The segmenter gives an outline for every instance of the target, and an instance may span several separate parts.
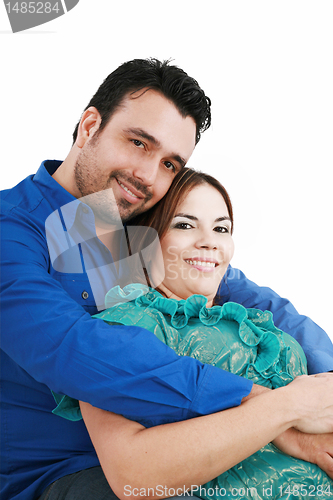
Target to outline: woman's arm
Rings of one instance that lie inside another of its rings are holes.
[[[85,403],[80,403],[83,417],[106,477],[111,487],[120,499],[132,498],[130,493],[135,488],[151,488],[149,498],[154,498],[153,492],[159,484],[167,490],[189,488],[193,485],[203,484],[232,467],[258,450],[288,429],[294,427],[303,432],[317,433],[322,432],[333,432],[333,376],[329,374],[312,377],[299,377],[289,385],[272,391],[265,391],[255,397],[248,399],[238,407],[214,414],[185,421],[163,425],[147,429],[135,422],[129,421],[121,416],[97,409]]]

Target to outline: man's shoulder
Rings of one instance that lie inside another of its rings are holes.
[[[24,179],[12,188],[0,191],[1,207],[1,214],[6,214],[18,212],[33,212],[43,199],[43,196],[33,181],[33,174]]]

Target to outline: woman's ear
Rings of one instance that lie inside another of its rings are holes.
[[[81,149],[91,137],[96,133],[100,126],[102,120],[99,111],[94,107],[90,107],[84,111],[79,124],[77,138],[75,144]]]

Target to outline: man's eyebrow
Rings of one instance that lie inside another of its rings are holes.
[[[155,147],[160,148],[161,144],[159,140],[147,132],[143,129],[139,128],[129,128],[125,130],[126,133],[133,134],[137,136],[147,140],[152,143]],[[171,153],[170,158],[177,162],[181,165],[182,169],[186,164],[186,160],[177,154],[175,154]]]
[[[127,133],[133,134],[149,141],[157,147],[160,147],[161,145],[160,141],[150,134],[144,130],[140,128],[129,128],[124,131]]]

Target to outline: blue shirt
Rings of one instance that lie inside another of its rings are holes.
[[[90,317],[99,311],[94,297],[97,287],[87,277],[93,265],[86,269],[87,261],[79,237],[69,231],[69,217],[61,222],[69,242],[67,250],[78,268],[69,268],[50,253],[46,242],[45,221],[61,207],[73,203],[76,228],[89,231],[91,236],[88,245],[100,246],[100,253],[104,252],[109,272],[112,277],[112,257],[96,236],[90,210],[67,192],[51,176],[62,162],[48,161],[42,164],[36,175],[28,177],[12,189],[2,192],[1,226],[2,248],[1,328],[2,332],[1,369],[2,373],[1,400],[2,435],[1,499],[36,499],[50,483],[60,477],[99,464],[83,422],[69,422],[52,414],[55,404],[49,389],[90,403],[95,406],[139,420],[149,415],[156,425],[207,414],[238,405],[251,389],[250,381],[187,357],[180,357],[147,331],[139,327],[114,326],[110,336],[110,326]],[[310,363],[310,372],[333,370],[333,350],[331,341],[322,330],[308,319],[298,315],[289,302],[247,280],[241,272],[230,268],[227,283],[220,286],[221,301],[232,300],[245,306],[271,310],[278,326],[291,334],[302,344]],[[57,255],[65,254],[61,247]],[[145,345],[143,356],[141,345]]]

